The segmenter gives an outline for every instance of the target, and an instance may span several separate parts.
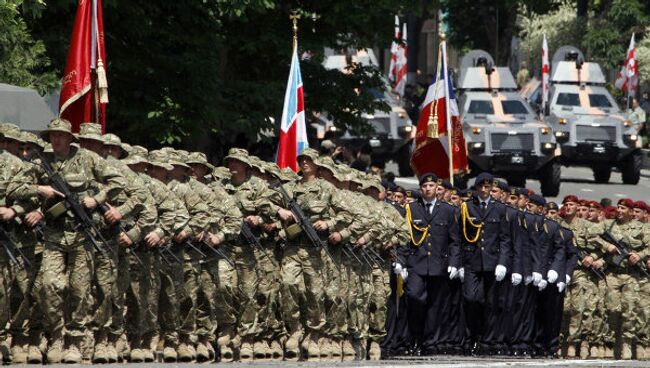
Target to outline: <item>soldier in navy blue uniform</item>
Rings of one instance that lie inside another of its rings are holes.
[[[563,294],[559,291],[560,287],[564,292],[566,269],[566,242],[559,223],[544,216],[545,199],[538,195],[531,195],[528,206],[530,212],[541,215],[535,225],[539,234],[538,252],[540,261],[534,265],[533,276],[533,283],[538,289],[536,317],[536,329],[535,346],[538,355],[547,356],[555,356],[559,343],[558,338],[560,329],[561,315],[556,316],[559,302],[560,304]],[[562,283],[558,289],[557,281]],[[541,280],[538,275],[542,275]]]
[[[507,317],[505,309],[506,305],[507,291],[504,281],[512,258],[510,223],[506,219],[506,206],[489,197],[494,178],[489,173],[482,173],[477,176],[475,183],[476,194],[471,201],[467,201],[461,207],[460,225],[464,282],[463,284],[466,316],[473,352],[483,354],[502,354],[506,348]]]
[[[432,174],[425,174],[420,177],[421,198],[414,202],[406,205],[406,217],[411,233],[412,241],[405,250],[406,265],[399,265],[407,269],[406,292],[408,299],[409,328],[414,341],[414,354],[438,354],[441,348],[446,349],[450,341],[461,339],[464,336],[449,336],[455,333],[462,333],[465,328],[461,325],[462,306],[460,293],[453,293],[450,281],[459,277],[459,269],[461,265],[457,212],[454,207],[436,198],[436,176]]]

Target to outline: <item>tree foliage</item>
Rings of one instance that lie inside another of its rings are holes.
[[[58,78],[54,73],[46,71],[50,65],[43,42],[35,40],[31,35],[21,13],[39,14],[42,4],[37,1],[5,0],[0,2],[0,51],[0,82],[38,89],[42,93],[55,85]]]
[[[299,12],[299,52],[308,51],[310,57],[301,63],[304,83],[307,114],[317,111],[328,111],[341,124],[357,125],[361,123],[360,114],[381,108],[381,103],[370,97],[371,88],[383,88],[375,73],[326,71],[320,64],[325,46],[333,48],[387,46],[391,39],[393,14],[414,5],[415,1],[404,2],[396,0],[354,1],[208,0],[201,1],[181,0],[173,1],[155,0],[145,1],[103,0],[110,99],[108,111],[108,129],[124,136],[130,141],[152,145],[151,138],[158,143],[218,148],[232,143],[236,136],[253,143],[261,129],[276,129],[280,117],[289,68],[292,40],[292,29],[289,14]],[[34,36],[43,40],[53,61],[51,70],[59,75],[63,67],[76,5],[75,0],[50,0],[42,15],[31,22]],[[356,88],[359,96],[352,96]]]

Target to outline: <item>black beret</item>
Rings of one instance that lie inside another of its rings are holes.
[[[450,181],[446,180],[442,180],[441,186],[442,185],[445,189],[449,190],[452,190],[454,188]]]
[[[404,188],[400,186],[396,186],[393,188],[393,192],[398,193],[406,194],[404,193],[406,192]]]
[[[530,202],[531,202],[534,204],[541,206],[545,206],[546,204],[546,200],[540,195],[536,194],[532,194],[529,198]]]
[[[517,193],[518,195],[522,195],[528,197],[529,197],[529,193],[528,189],[524,188],[519,188],[517,189]]]
[[[482,172],[484,173],[481,173],[477,176],[475,181],[475,185],[479,185],[485,183],[485,182],[492,183],[494,179],[494,177],[490,174],[486,172]]]
[[[501,190],[505,192],[509,192],[510,191],[510,187],[509,186],[505,181],[499,180],[495,180],[494,185],[501,189]]]
[[[559,209],[558,205],[554,202],[549,202],[546,204],[546,208],[549,210],[559,210]]]
[[[421,185],[427,182],[435,182],[437,181],[437,177],[435,174],[431,173],[426,173],[419,177],[419,185]]]

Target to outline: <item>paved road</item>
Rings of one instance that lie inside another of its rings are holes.
[[[541,360],[493,359],[485,359],[461,357],[432,357],[430,358],[421,358],[417,360],[397,360],[373,362],[321,363],[294,363],[288,362],[246,363],[230,363],[218,364],[218,366],[239,368],[244,367],[266,367],[291,368],[306,367],[369,368],[415,367],[422,368],[457,368],[461,367],[466,368],[537,367],[622,367],[650,367],[650,362],[644,361],[582,360]],[[196,364],[170,364],[151,363],[147,364],[122,364],[102,365],[102,367],[116,366],[132,368],[151,367],[157,366],[162,367],[171,367],[187,368],[200,366]],[[51,367],[69,367],[69,365],[54,365]]]
[[[575,167],[562,167],[562,181],[560,193],[557,197],[547,199],[560,201],[566,194],[575,194],[581,198],[594,200],[598,201],[602,198],[607,197],[611,198],[614,203],[620,198],[629,197],[635,200],[643,200],[650,203],[650,170],[642,170],[642,176],[640,182],[636,185],[622,185],[621,174],[613,171],[609,184],[598,184],[594,182],[593,175],[591,169]],[[417,179],[413,178],[396,178],[397,183],[411,189],[417,188]],[[526,186],[540,194],[540,183],[536,180],[528,180]],[[396,172],[396,168],[389,164],[386,170]],[[473,178],[469,184],[473,184]]]

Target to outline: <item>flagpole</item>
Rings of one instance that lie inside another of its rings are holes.
[[[297,12],[293,12],[290,16],[290,18],[292,21],[293,25],[292,30],[293,28],[293,41],[292,45],[294,50],[297,46],[298,36],[298,27],[297,23],[300,18],[300,16]]]
[[[442,58],[443,62],[443,71],[445,79],[444,87],[445,89],[445,99],[446,123],[448,143],[449,171],[450,184],[454,185],[453,152],[454,154],[453,139],[453,130],[451,126],[451,110],[449,86],[450,78],[448,71],[448,60],[446,50],[445,34],[443,32],[440,36],[441,40],[441,50],[443,54]]]

